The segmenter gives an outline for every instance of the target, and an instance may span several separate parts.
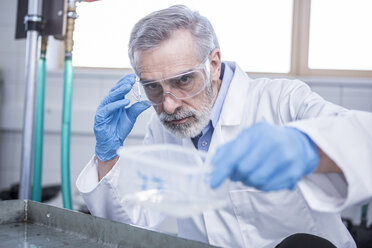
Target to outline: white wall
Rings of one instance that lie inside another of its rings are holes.
[[[1,74],[0,93],[0,190],[8,187],[12,184],[18,182],[20,177],[21,150],[24,100],[25,94],[25,40],[14,40],[17,0],[6,0],[0,2],[0,68]],[[75,181],[79,172],[91,157],[94,151],[95,140],[92,129],[95,110],[100,101],[109,90],[125,72],[117,70],[88,70],[76,69],[74,82],[72,114],[71,159],[71,181],[75,200],[79,199],[75,187]],[[61,112],[63,89],[63,72],[59,69],[48,70],[46,86],[45,129],[43,168],[43,185],[60,183],[60,138]],[[349,108],[372,111],[372,79],[336,79],[304,78],[303,80],[309,83],[312,88],[326,99]],[[143,136],[147,120],[150,114],[149,110],[138,122],[132,134],[128,140],[128,144],[139,144]],[[50,61],[49,64],[59,64],[54,61]]]

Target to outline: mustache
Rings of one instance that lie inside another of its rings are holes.
[[[171,121],[183,119],[189,117],[195,117],[195,115],[194,111],[190,110],[185,110],[179,109],[181,110],[178,110],[174,113],[173,114],[169,114],[165,112],[162,112],[159,117],[161,121],[167,122],[171,122]]]

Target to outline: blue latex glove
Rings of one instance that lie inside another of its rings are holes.
[[[117,156],[116,151],[119,147],[123,145],[124,140],[128,135],[132,129],[138,115],[151,105],[147,102],[137,102],[128,108],[124,108],[130,103],[130,100],[125,99],[125,95],[130,91],[135,81],[135,74],[129,74],[123,78],[112,88],[107,96],[106,96],[98,107],[95,116],[94,131],[96,138],[96,143],[95,152],[97,157],[102,161],[111,160]]]
[[[258,123],[244,130],[238,135],[236,139],[218,148],[211,161],[214,166],[211,179],[211,187],[216,189],[227,177],[234,181],[240,181],[246,185],[260,190],[267,191],[285,189],[293,189],[298,181],[304,176],[313,172],[316,168],[319,162],[319,157],[317,149],[314,143],[307,135],[296,129],[291,127],[282,127],[264,123]]]

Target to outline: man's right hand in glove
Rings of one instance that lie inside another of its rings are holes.
[[[104,164],[113,160],[117,161],[117,156],[116,152],[119,147],[122,146],[125,139],[131,131],[136,120],[139,115],[151,105],[144,101],[138,102],[127,108],[126,107],[130,102],[125,96],[131,89],[135,81],[135,74],[129,74],[123,78],[112,88],[107,96],[103,100],[97,109],[95,117],[94,130],[96,141],[95,153],[98,160],[99,164]]]

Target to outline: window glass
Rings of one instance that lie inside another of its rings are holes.
[[[309,67],[313,69],[359,70],[372,70],[372,1],[368,0],[311,0],[311,6],[309,52]]]
[[[211,22],[219,39],[223,60],[236,61],[245,71],[264,72],[289,72],[292,28],[292,16],[293,0],[233,0],[229,1],[193,0],[182,1],[168,0],[138,0],[134,1],[112,0],[105,0],[91,3],[83,2],[78,5],[77,10],[79,17],[76,21],[74,36],[75,41],[73,62],[75,66],[94,67],[129,68],[130,64],[127,54],[127,45],[131,29],[138,20],[147,14],[155,10],[165,8],[175,4],[184,4],[206,16]]]

